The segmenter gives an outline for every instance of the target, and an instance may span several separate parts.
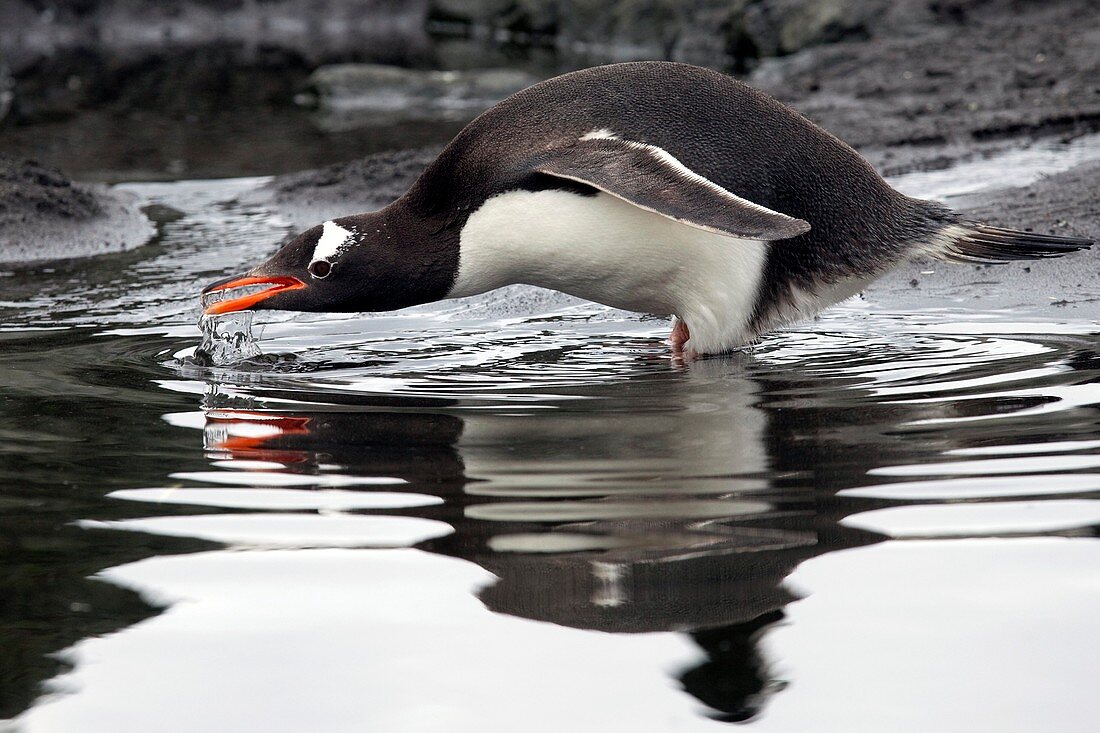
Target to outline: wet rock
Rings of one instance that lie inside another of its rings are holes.
[[[439,148],[422,148],[373,155],[363,159],[277,177],[247,197],[250,201],[272,207],[295,227],[300,230],[332,218],[380,209],[403,194],[438,153]]]
[[[854,39],[806,48],[792,55],[764,60],[747,81],[779,97],[863,152],[873,148],[908,146],[935,157],[944,146],[970,148],[1011,139],[1100,129],[1100,55],[1095,52],[1100,34],[1100,17],[1088,0],[1065,0],[1043,3],[1014,3],[1007,0],[960,0],[937,3],[899,2],[868,23],[873,40]]]
[[[520,71],[505,69],[490,69],[455,71],[426,71],[374,64],[340,64],[318,68],[310,78],[310,85],[316,91],[321,127],[330,130],[345,130],[367,124],[377,124],[380,116],[402,119],[459,118],[467,117],[538,81],[537,77]]]
[[[1100,161],[1092,161],[1058,174],[1047,176],[1024,188],[1013,187],[993,191],[987,194],[965,198],[955,203],[971,218],[1013,228],[1053,235],[1085,237],[1100,241],[1100,213],[1097,184],[1100,179]],[[1085,255],[1094,261],[1100,260],[1100,248]]]
[[[155,232],[153,225],[140,210],[134,195],[100,186],[94,186],[72,183],[60,171],[7,155],[0,155],[0,263],[16,263],[75,258],[128,250],[145,243]]]
[[[1011,312],[1015,309],[1057,304],[1068,309],[1077,317],[1100,318],[1100,247],[1053,259],[1016,261],[979,268],[924,259],[904,264],[871,286],[865,294],[868,301],[884,309],[922,308],[937,302],[948,305],[959,304]],[[1100,242],[1100,208],[1096,204],[1096,181],[1100,173],[1100,162],[1092,161],[1021,187],[1005,188],[950,201],[951,205],[967,219],[1034,232],[1090,238]]]

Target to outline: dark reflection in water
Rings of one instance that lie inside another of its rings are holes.
[[[98,571],[156,555],[209,549],[215,545],[198,540],[80,529],[73,522],[89,516],[120,520],[143,513],[139,507],[104,499],[105,488],[132,486],[135,477],[163,477],[164,463],[203,465],[202,457],[178,445],[172,428],[159,419],[160,412],[186,402],[171,393],[151,393],[143,384],[154,368],[141,368],[123,357],[114,365],[97,365],[89,358],[101,348],[108,354],[123,344],[94,339],[88,331],[68,330],[37,333],[0,333],[0,364],[4,379],[0,391],[0,617],[0,719],[16,716],[41,694],[40,683],[64,670],[67,663],[53,655],[82,639],[126,627],[158,612],[132,591],[89,578]],[[140,434],[134,431],[135,420],[143,426]]]
[[[907,463],[931,447],[938,452],[967,445],[968,441],[899,433],[899,423],[1021,410],[1044,402],[996,397],[957,404],[907,406],[868,400],[866,393],[827,396],[837,385],[800,370],[770,369],[742,357],[704,361],[679,369],[646,370],[632,378],[601,384],[556,389],[554,398],[541,395],[534,410],[520,402],[509,409],[463,410],[459,400],[379,397],[321,392],[252,389],[259,397],[247,412],[219,408],[220,394],[207,395],[205,444],[210,458],[273,461],[296,473],[312,473],[325,466],[346,475],[396,477],[408,482],[397,490],[441,496],[445,503],[399,513],[447,522],[455,533],[419,544],[419,548],[476,562],[498,577],[479,597],[492,611],[578,628],[620,633],[671,631],[688,633],[705,653],[705,661],[678,674],[683,687],[723,720],[740,721],[754,716],[770,692],[782,688],[753,644],[762,629],[783,617],[782,609],[795,598],[783,581],[802,561],[830,552],[880,541],[885,536],[841,524],[847,515],[898,502],[838,499],[837,491],[859,484],[875,466]],[[324,411],[284,410],[288,401],[328,404]],[[254,438],[257,423],[271,430]]]
[[[392,411],[392,401],[349,397],[323,411],[218,409],[220,394],[208,395],[204,444],[211,459],[281,463],[289,473],[314,473],[321,466],[337,467],[341,474],[397,477],[408,483],[388,489],[441,496],[445,503],[399,513],[447,522],[455,533],[417,545],[422,549],[476,562],[499,578],[479,596],[495,612],[584,629],[621,633],[687,631],[706,654],[706,661],[679,674],[683,687],[725,720],[744,720],[757,712],[766,691],[777,687],[752,644],[761,628],[783,617],[780,610],[794,598],[782,581],[802,560],[838,549],[879,541],[882,537],[837,523],[854,504],[842,506],[803,477],[784,490],[770,486],[783,472],[765,452],[769,440],[785,447],[779,464],[814,465],[814,443],[756,407],[759,388],[727,359],[696,364],[695,373],[653,372],[634,380],[577,389],[550,410],[527,415],[477,411],[442,413]],[[275,389],[264,395],[270,401],[333,402],[331,393],[299,391],[292,394]]]
[[[0,334],[18,349],[5,350],[4,429],[0,462],[3,575],[0,579],[0,717],[13,717],[35,700],[41,682],[57,675],[62,663],[50,656],[82,639],[124,628],[158,611],[132,592],[87,577],[97,571],[150,557],[215,547],[201,540],[77,527],[73,522],[92,519],[125,528],[126,520],[194,514],[202,496],[154,502],[104,499],[106,493],[168,483],[195,484],[219,471],[231,485],[265,487],[271,473],[306,477],[305,489],[322,489],[328,477],[356,477],[346,489],[371,493],[373,479],[401,479],[381,489],[442,500],[410,507],[353,511],[444,522],[454,533],[419,542],[420,549],[474,562],[497,576],[479,598],[493,612],[571,627],[617,633],[675,632],[687,635],[701,650],[700,662],[670,674],[718,720],[750,720],[783,685],[756,641],[798,596],[784,581],[804,560],[887,538],[843,521],[857,512],[918,504],[903,497],[844,496],[844,490],[899,482],[910,474],[875,475],[884,468],[921,466],[957,451],[1090,439],[1098,419],[1089,387],[1099,374],[1090,336],[941,337],[896,348],[879,345],[857,357],[861,345],[831,334],[803,348],[792,334],[749,355],[679,365],[666,361],[658,344],[612,356],[621,363],[586,380],[569,371],[592,356],[562,348],[496,364],[477,379],[452,371],[386,394],[357,387],[372,367],[344,371],[328,385],[309,384],[325,371],[243,375],[208,382],[199,415],[194,394],[169,388],[150,391],[147,383],[172,377],[147,356],[171,353],[160,336],[103,337],[88,331]],[[174,416],[190,414],[202,424],[202,446],[179,428]],[[1095,532],[1086,525],[1024,532],[1077,536]],[[941,498],[960,502],[998,500],[949,492]],[[270,510],[260,501],[237,509]],[[1001,531],[977,528],[963,537]],[[946,475],[966,480],[970,469]]]

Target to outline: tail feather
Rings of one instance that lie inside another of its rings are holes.
[[[1012,260],[1051,258],[1088,248],[1095,243],[1092,239],[1041,234],[979,224],[962,223],[951,226],[945,233],[945,241],[934,255],[940,258],[954,262],[994,263]]]

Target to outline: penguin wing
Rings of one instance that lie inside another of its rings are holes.
[[[534,166],[536,172],[585,184],[639,207],[693,227],[726,236],[770,241],[794,237],[810,230],[810,223],[767,208],[740,197],[690,169],[661,147],[619,139],[601,131],[587,135],[572,143],[553,148],[540,155]]]

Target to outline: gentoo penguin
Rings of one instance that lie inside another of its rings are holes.
[[[590,68],[541,82],[498,103],[463,129],[402,197],[380,211],[337,218],[307,230],[247,274],[213,283],[204,294],[257,285],[265,289],[211,304],[206,314],[258,308],[309,311],[386,311],[447,298],[465,297],[517,282],[546,287],[626,310],[676,316],[672,346],[694,353],[720,353],[750,342],[765,331],[810,315],[855,293],[902,261],[922,255],[951,261],[984,262],[1056,256],[1091,245],[1090,240],[1026,233],[968,221],[937,203],[910,198],[894,190],[849,146],[778,101],[721,73],[675,62],[636,62]]]

